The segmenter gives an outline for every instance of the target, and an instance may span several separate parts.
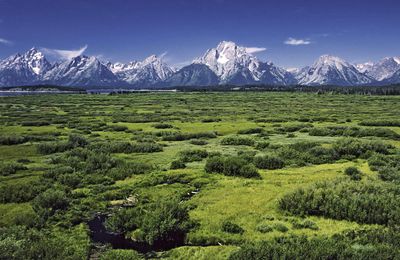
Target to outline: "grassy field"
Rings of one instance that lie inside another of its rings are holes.
[[[88,242],[90,234],[86,223],[98,212],[116,216],[122,212],[118,205],[126,204],[128,198],[135,198],[134,208],[146,207],[155,203],[175,199],[187,209],[191,227],[186,229],[184,243],[146,256],[173,259],[226,259],[244,244],[271,240],[284,236],[331,237],[349,230],[386,227],[379,222],[340,218],[321,214],[292,214],[278,205],[284,196],[301,188],[307,188],[319,182],[353,182],[344,172],[348,168],[353,166],[363,173],[361,183],[386,183],[377,170],[370,167],[369,161],[379,150],[356,154],[340,154],[338,146],[342,140],[350,139],[356,142],[378,142],[389,150],[383,154],[390,156],[400,153],[400,96],[332,95],[326,94],[246,92],[210,93],[138,93],[126,95],[41,95],[0,98],[0,153],[2,172],[0,176],[0,227],[7,230],[17,226],[40,233],[55,234],[51,239],[56,244],[60,230],[76,230],[65,234],[65,240],[73,241],[75,237]],[[205,171],[207,160],[217,156],[257,166],[258,178],[247,178],[230,174]],[[112,249],[100,249],[87,242],[79,244],[71,242],[60,246],[65,254],[79,248],[75,259],[110,253]],[[147,241],[137,230],[146,230],[141,221],[121,230],[130,239]],[[274,156],[281,160],[280,167],[259,167],[255,158],[261,156]],[[241,232],[230,232],[222,228],[225,221],[241,227]],[[58,191],[67,199],[62,205],[56,200]],[[313,223],[312,228],[300,227],[296,224],[306,221]],[[170,169],[174,160],[183,163],[176,169]],[[316,150],[330,152],[325,160]],[[124,148],[113,147],[119,143],[125,143]],[[78,140],[72,140],[70,136],[80,136]],[[202,150],[207,153],[198,159]],[[41,195],[50,189],[52,193]],[[140,254],[127,259],[144,256]]]

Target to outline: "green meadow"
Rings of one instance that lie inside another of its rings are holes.
[[[0,98],[0,259],[231,259],[396,259],[400,252],[400,96],[381,96],[301,93],[247,92],[178,92],[174,93],[142,93],[111,95],[37,95]],[[104,228],[111,234],[117,234],[133,244],[124,247],[116,241],[93,238],[96,230],[89,224],[97,216],[104,216]]]

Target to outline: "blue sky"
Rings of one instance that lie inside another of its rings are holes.
[[[310,64],[319,56],[323,54],[337,55],[352,62],[374,61],[387,56],[400,56],[400,1],[381,0],[377,1],[367,0],[330,0],[308,1],[304,0],[278,1],[242,0],[102,0],[0,0],[0,58],[4,58],[12,54],[25,51],[33,46],[40,48],[46,48],[49,53],[58,53],[51,50],[78,50],[86,46],[85,54],[98,56],[105,60],[118,61],[140,60],[152,54],[164,55],[165,60],[173,65],[181,65],[204,53],[209,48],[215,47],[221,40],[230,40],[244,46],[268,49],[255,55],[264,60],[268,60],[285,67],[299,67]]]

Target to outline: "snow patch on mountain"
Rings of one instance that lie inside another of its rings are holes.
[[[306,85],[345,85],[343,86],[352,85],[358,85],[369,84],[374,80],[358,71],[356,67],[341,58],[329,55],[323,55],[310,67],[302,71],[297,77],[299,84]]]

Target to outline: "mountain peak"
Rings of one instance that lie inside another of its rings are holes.
[[[318,62],[323,63],[347,63],[346,61],[336,56],[331,55],[327,54],[320,56],[318,60]]]
[[[308,68],[298,75],[297,78],[300,84],[305,85],[344,85],[342,86],[351,85],[357,85],[368,84],[374,81],[369,77],[360,72],[356,67],[344,60],[338,57],[330,55],[323,55],[309,68]]]
[[[237,44],[235,42],[231,41],[222,41],[218,44],[217,49],[221,48],[232,47],[237,47]]]
[[[145,64],[147,64],[156,62],[160,62],[161,61],[160,58],[159,58],[155,55],[154,54],[144,59],[143,62]]]

